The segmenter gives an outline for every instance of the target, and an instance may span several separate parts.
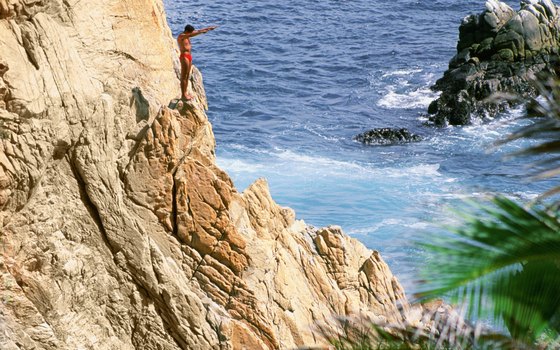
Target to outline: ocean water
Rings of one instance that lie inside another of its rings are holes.
[[[525,140],[494,149],[491,144],[524,123],[515,118],[523,114],[523,109],[512,110],[487,123],[463,127],[433,128],[425,125],[427,106],[438,95],[429,89],[443,73],[455,51],[460,21],[466,15],[483,11],[485,0],[459,0],[315,0],[299,1],[247,0],[242,2],[227,0],[164,0],[170,25],[175,37],[188,22],[198,28],[219,24],[218,29],[193,39],[193,62],[202,71],[209,102],[208,114],[216,136],[218,165],[227,170],[240,192],[261,176],[268,180],[273,198],[281,205],[293,208],[300,220],[317,227],[335,224],[370,248],[380,252],[410,294],[415,289],[419,268],[428,256],[414,244],[446,231],[442,225],[459,223],[452,211],[466,199],[481,198],[496,192],[523,199],[533,199],[551,184],[527,182],[528,160],[504,158],[510,153],[535,141]],[[355,135],[375,127],[404,127],[424,137],[423,142],[394,146],[365,146],[352,140]],[[519,2],[505,1],[514,8],[519,8]]]

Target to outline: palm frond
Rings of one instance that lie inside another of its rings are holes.
[[[459,239],[437,238],[428,243],[420,244],[433,254],[432,263],[428,268],[429,276],[423,277],[423,289],[416,295],[420,298],[431,298],[449,295],[453,302],[468,304],[469,317],[503,319],[512,334],[524,340],[533,340],[545,330],[550,328],[551,321],[556,315],[560,315],[560,219],[556,212],[544,208],[533,206],[527,208],[505,197],[496,197],[493,201],[493,206],[483,206],[476,208],[470,219],[456,231]],[[560,332],[560,328],[554,330]]]

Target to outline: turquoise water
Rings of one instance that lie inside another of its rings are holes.
[[[427,106],[437,95],[428,88],[442,75],[454,53],[461,18],[484,9],[484,1],[447,0],[443,1],[389,1],[343,0],[277,1],[268,0],[237,2],[222,0],[204,1],[166,0],[168,19],[175,36],[188,22],[199,28],[209,25],[220,25],[217,30],[193,39],[193,60],[203,74],[210,107],[208,113],[216,135],[218,164],[229,173],[240,192],[257,178],[266,177],[276,202],[295,209],[298,218],[318,227],[335,223],[370,248],[379,250],[406,288],[413,290],[419,267],[427,256],[415,246],[414,240],[430,240],[430,235],[443,231],[442,225],[458,222],[449,211],[467,198],[482,198],[489,193],[500,192],[522,199],[533,199],[549,185],[526,182],[527,161],[518,159],[504,161],[504,155],[534,141],[517,142],[500,149],[490,149],[491,144],[516,128],[521,122],[514,119],[524,111],[514,110],[491,122],[467,127],[432,128],[424,125]],[[424,137],[424,141],[414,144],[391,146],[365,146],[351,140],[356,134],[377,127],[405,127]],[[519,8],[517,2],[507,1],[513,8]]]

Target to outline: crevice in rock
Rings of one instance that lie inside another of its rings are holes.
[[[305,280],[310,282],[315,285],[320,286],[321,284],[317,278],[313,275],[309,273],[311,272],[306,268],[306,264],[304,260],[304,256],[300,253],[299,260],[299,265],[303,267],[302,270],[305,276]],[[335,305],[333,300],[327,296],[322,288],[318,288],[318,291],[324,296],[327,301],[326,306],[327,304],[333,314],[336,314],[337,309]],[[327,278],[333,282],[338,286],[338,284],[331,274],[327,270]],[[323,257],[319,256],[323,261],[324,264],[327,265],[327,263]]]
[[[180,166],[186,162],[192,152],[192,151],[194,147],[194,137],[193,135],[189,144],[189,150],[179,159],[175,165],[171,170],[171,172],[174,179],[175,177],[175,176]]]
[[[7,65],[0,62],[0,96],[2,103],[3,101],[3,106],[7,111],[11,112],[13,112],[8,109],[9,103],[11,99],[11,91],[12,87],[9,82],[9,81],[4,80],[4,77],[5,73],[10,69]],[[0,106],[1,108],[1,103]]]
[[[69,164],[73,175],[77,183],[80,198],[88,213],[99,230],[104,243],[109,247],[111,247],[106,237],[106,233],[102,223],[102,221],[97,209],[89,198],[85,189],[85,184],[78,171],[68,155],[66,155],[65,159]],[[50,311],[44,311],[44,307],[40,307],[33,302],[34,298],[29,298],[27,295],[27,284],[22,280],[20,275],[12,273],[11,268],[6,268],[6,271],[12,276],[26,298],[34,307],[35,311],[41,316],[43,324],[47,326],[53,333],[57,341],[59,336],[57,327],[51,325],[51,319],[53,316]],[[59,281],[54,279],[54,282],[60,290],[63,290]],[[37,181],[38,185],[41,178],[46,170],[46,167],[42,174]],[[0,248],[3,248],[3,240],[0,239]],[[41,340],[33,338],[34,341],[41,342]],[[27,202],[24,207],[28,204]]]
[[[73,175],[77,182],[78,186],[80,199],[81,199],[84,206],[98,228],[104,243],[109,248],[113,255],[115,254],[114,248],[109,241],[107,233],[103,225],[102,219],[98,210],[98,209],[92,201],[87,193],[86,184],[81,175],[79,171],[73,161],[67,153],[66,158],[69,164]]]
[[[237,291],[237,281],[234,280],[232,287],[229,293],[228,294],[228,299],[224,307],[227,310],[229,310],[232,302],[232,300]]]
[[[212,329],[215,333],[218,340],[219,349],[221,350],[225,350],[229,348],[227,345],[227,339],[221,331],[222,325],[223,327],[223,322],[221,322],[217,325],[213,325],[213,322],[210,321],[207,316],[207,323],[211,325]],[[210,310],[207,309],[207,315],[210,314]]]
[[[177,184],[175,180],[175,176],[173,173],[173,177],[172,198],[172,207],[171,218],[172,228],[173,232],[172,233],[174,237],[178,237],[178,219],[177,198]]]
[[[219,243],[220,242],[216,243],[209,254],[205,254],[201,255],[201,258],[199,262],[193,270],[192,275],[189,280],[189,283],[192,283],[193,279],[195,279],[196,274],[199,273],[199,270],[202,266],[204,262],[205,257],[208,255],[213,256],[211,255],[217,247]],[[195,248],[190,247],[193,249]]]
[[[193,142],[191,141],[189,150],[178,162],[171,171],[172,178],[173,182],[172,191],[172,201],[171,205],[172,209],[172,213],[171,215],[173,235],[178,238],[178,229],[179,223],[178,210],[177,199],[178,201],[177,194],[177,186],[176,175],[180,166],[184,163],[192,151],[193,147]],[[187,208],[190,216],[194,219],[194,213],[190,206],[190,200],[187,203]]]
[[[36,57],[35,49],[36,43],[33,43],[30,32],[26,31],[25,30],[22,34],[22,45],[26,53],[28,59],[32,64],[35,68],[37,70],[39,70],[39,64]]]
[[[152,300],[155,306],[155,310],[161,319],[167,332],[175,342],[179,348],[185,349],[189,348],[185,341],[181,336],[179,331],[173,325],[178,323],[177,320],[171,320],[169,315],[174,315],[173,311],[169,309],[168,305],[166,304],[161,295],[155,295],[145,288],[142,281],[129,271],[122,271],[127,274],[128,274],[134,283],[135,286],[151,300]],[[68,158],[72,172],[78,183],[80,197],[86,209],[97,226],[101,234],[103,241],[115,257],[117,250],[110,242],[106,231],[103,225],[103,221],[97,207],[92,201],[87,193],[86,184],[75,164]]]
[[[9,69],[8,65],[5,63],[0,61],[0,78],[2,78]]]
[[[367,282],[368,281],[367,285],[363,285],[363,288],[367,290],[368,294],[369,295],[374,297],[377,302],[385,307],[385,302],[372,286],[373,282],[382,282],[380,281],[372,281],[368,278],[368,274],[366,270],[367,269],[366,264],[368,263],[369,259],[367,259],[362,265],[358,271],[359,273],[363,273],[366,277]],[[391,288],[387,288],[387,286],[384,286],[386,291],[389,291],[393,289]]]
[[[119,50],[109,50],[109,52],[126,58],[138,63],[140,63],[138,59],[126,52]]]
[[[191,199],[190,199],[187,194],[187,203],[186,201],[187,207],[187,211],[189,215],[192,219],[192,229],[194,232],[195,228],[196,216],[191,206]]]
[[[171,320],[168,314],[173,314],[169,309],[164,301],[160,300],[160,295],[155,296],[150,293],[142,284],[142,283],[135,278],[131,273],[130,275],[136,287],[141,294],[143,298],[147,299],[153,302],[155,311],[162,321],[163,328],[168,336],[174,341],[178,348],[183,349],[188,349],[190,348],[183,338],[180,336],[180,332],[174,329],[173,324],[178,324],[177,320]],[[137,326],[138,320],[134,320],[133,325],[133,329],[136,330]],[[134,330],[130,335],[134,334]]]
[[[197,265],[193,271],[191,278],[190,277],[189,282],[192,282],[202,265],[203,265],[205,257],[208,255],[213,258],[219,261],[219,260],[214,257],[214,253],[220,244],[224,239],[224,233],[220,231],[221,235],[217,240],[217,241],[212,247],[209,253],[205,254],[201,254],[201,258],[199,263]],[[224,266],[231,270],[231,268],[225,264],[224,265]],[[189,212],[192,213],[192,212],[189,205]],[[195,250],[197,250],[193,247],[190,247]]]
[[[169,303],[165,301],[166,298],[162,292],[157,295],[152,295],[146,290],[149,296],[154,300],[154,304],[158,306],[156,309],[164,324],[164,326],[167,332],[175,342],[179,348],[184,349],[190,348],[185,338],[177,325],[181,323],[174,311],[169,307]],[[162,276],[161,272],[154,268],[157,263],[154,258],[151,248],[150,250],[149,256],[154,274],[159,284],[163,284]],[[194,329],[193,333],[197,333]]]

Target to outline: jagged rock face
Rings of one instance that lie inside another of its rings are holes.
[[[205,113],[206,103],[201,74],[194,68],[191,84],[196,99],[178,111],[165,106],[179,92],[176,53],[160,0],[34,1],[0,1],[0,222],[1,228],[0,285],[0,349],[282,349],[326,343],[311,330],[316,321],[328,324],[332,315],[362,314],[379,321],[402,322],[408,309],[401,286],[380,257],[334,227],[317,230],[297,221],[292,210],[279,207],[271,198],[265,180],[258,180],[242,194],[237,192],[228,176],[214,164],[214,135]]]
[[[521,98],[535,95],[535,91],[531,81],[541,72],[555,73],[559,64],[558,56],[560,44],[559,40],[560,24],[559,9],[549,0],[521,0],[521,9],[517,12],[504,3],[496,0],[488,0],[485,9],[480,15],[470,15],[463,20],[459,29],[459,41],[457,45],[457,53],[450,61],[449,68],[432,88],[437,91],[441,91],[440,97],[431,103],[428,111],[431,115],[430,119],[437,125],[463,125],[471,123],[471,117],[482,118],[495,115],[507,107],[508,102],[492,101],[486,100],[495,93],[508,93]]]

